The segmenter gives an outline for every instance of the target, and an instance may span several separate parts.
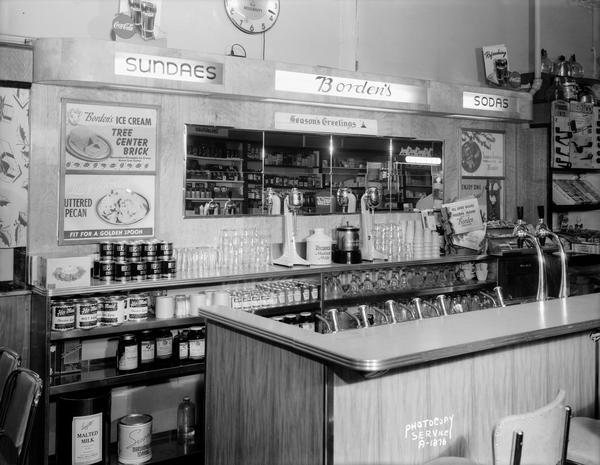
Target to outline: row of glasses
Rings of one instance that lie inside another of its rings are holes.
[[[177,275],[183,279],[216,276],[219,274],[219,252],[217,248],[213,247],[185,247],[174,249],[174,255],[177,265]]]
[[[220,258],[220,269],[223,274],[237,274],[247,272],[257,272],[267,270],[272,261],[271,246],[267,235],[260,234],[257,228],[243,228],[239,229],[222,229],[219,234],[218,247]]]
[[[410,266],[396,267],[383,270],[372,269],[368,270],[355,270],[326,276],[324,280],[326,299],[333,299],[351,296],[408,290],[415,290],[463,284],[469,281],[461,265],[449,264],[443,264],[435,266]],[[471,266],[473,262],[468,262]]]

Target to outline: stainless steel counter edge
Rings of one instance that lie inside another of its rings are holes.
[[[388,370],[517,344],[532,342],[553,337],[586,331],[600,327],[600,293],[561,299],[521,304],[508,307],[484,310],[392,325],[386,325],[327,334],[314,333],[252,314],[224,307],[203,308],[199,314],[209,320],[271,342],[281,344],[331,363],[359,371],[371,372]]]

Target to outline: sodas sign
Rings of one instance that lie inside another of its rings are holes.
[[[136,33],[135,26],[130,16],[123,14],[118,14],[113,20],[112,24],[112,28],[116,36],[125,39],[130,39]]]
[[[506,112],[518,112],[518,101],[513,97],[509,97],[504,95],[488,94],[469,92],[463,92],[463,108],[467,109]]]

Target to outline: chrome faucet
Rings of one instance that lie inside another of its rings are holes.
[[[423,319],[424,318],[423,311],[423,306],[427,306],[431,308],[435,312],[435,316],[440,316],[440,314],[438,308],[427,301],[423,301],[420,297],[416,297],[412,299],[412,301],[417,311],[418,316],[419,314],[419,319]]]
[[[545,272],[546,266],[544,254],[536,235],[529,232],[528,226],[523,220],[523,207],[517,207],[517,212],[518,218],[517,223],[513,231],[513,236],[517,237],[518,248],[521,248],[527,239],[532,243],[536,250],[538,262],[538,284],[536,300],[539,301],[544,301],[548,299]]]
[[[365,328],[370,326],[368,319],[367,308],[369,307],[366,305],[359,305],[358,310],[359,318],[362,319],[363,327],[365,327]]]
[[[495,286],[494,289],[495,294],[499,305],[502,307],[506,307],[505,300],[504,302],[503,290],[501,286]]]
[[[406,321],[419,319],[412,308],[399,302],[397,302],[397,306],[401,309],[400,314],[400,320],[402,321]]]
[[[497,302],[495,297],[487,292],[482,290],[483,291],[479,291],[479,294],[489,301],[491,302],[493,307],[498,307],[498,302]]]
[[[436,299],[441,309],[443,315],[447,316],[448,312],[446,302],[446,297],[444,294],[436,295]]]
[[[328,310],[326,312],[329,317],[329,319],[317,314],[314,316],[324,324],[326,328],[328,333],[337,333],[339,330],[338,313],[337,309],[333,308]]]
[[[345,313],[354,320],[357,326],[357,328],[361,328],[362,327],[362,323],[361,320],[356,314],[352,313],[347,309],[343,310],[344,314]]]
[[[541,220],[536,227],[536,235],[542,245],[548,236],[554,243],[556,243],[559,249],[559,256],[561,267],[561,277],[558,298],[564,298],[569,295],[567,269],[567,255],[561,240],[560,237],[549,228]],[[538,214],[541,210],[543,217],[543,206],[538,206]]]
[[[330,322],[325,318],[319,314],[315,314],[315,318],[322,322],[326,329],[327,334],[328,333],[332,333],[333,332],[332,329]]]

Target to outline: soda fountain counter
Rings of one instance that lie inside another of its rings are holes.
[[[600,293],[557,299],[325,334],[311,332],[252,314],[224,307],[200,309],[207,323],[206,386],[206,463],[380,464],[385,463],[419,464],[441,455],[465,456],[480,463],[492,463],[491,438],[493,425],[501,417],[538,408],[553,398],[559,388],[565,389],[574,415],[598,416],[598,345],[591,336],[600,326]]]

